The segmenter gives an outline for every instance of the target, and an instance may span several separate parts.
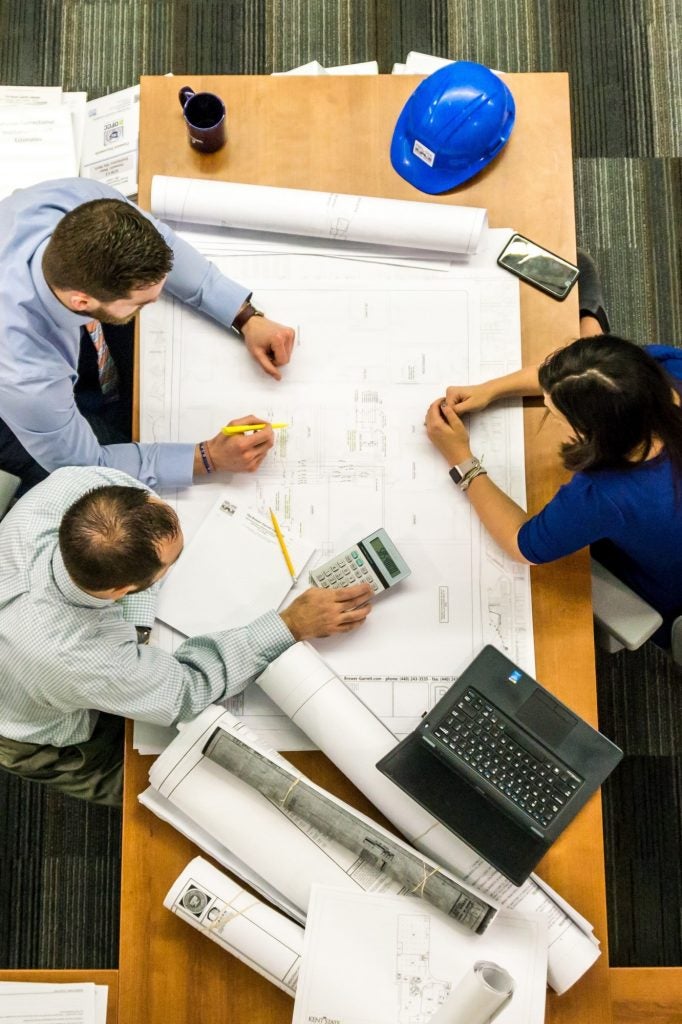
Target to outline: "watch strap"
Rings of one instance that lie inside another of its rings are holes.
[[[255,308],[250,301],[247,301],[237,314],[232,324],[233,329],[243,335],[243,329],[246,323],[254,316],[263,317],[264,313]]]
[[[450,469],[449,474],[453,480],[462,491],[466,491],[473,480],[480,475],[487,475],[487,471],[477,457],[472,457],[457,465]]]

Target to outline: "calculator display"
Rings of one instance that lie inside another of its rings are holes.
[[[391,577],[396,577],[401,573],[399,568],[389,554],[386,548],[379,538],[375,537],[370,541],[370,545],[374,550]]]

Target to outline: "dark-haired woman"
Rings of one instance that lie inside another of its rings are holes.
[[[431,404],[425,421],[429,438],[448,461],[453,478],[465,492],[486,529],[502,549],[515,560],[535,564],[552,561],[589,545],[598,559],[660,612],[666,623],[655,639],[665,645],[668,641],[670,623],[682,607],[682,350],[661,346],[640,347],[611,334],[580,339],[552,354],[543,364],[477,385],[448,387],[446,396]],[[481,410],[497,399],[523,395],[543,395],[548,412],[564,425],[567,438],[560,448],[563,462],[575,475],[538,514],[529,516],[489,479],[471,451],[468,434],[460,416]]]

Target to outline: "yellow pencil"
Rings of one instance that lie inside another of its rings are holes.
[[[245,433],[252,431],[256,431],[264,429],[269,425],[274,429],[282,429],[288,427],[289,423],[274,423],[270,424],[258,423],[252,424],[231,425],[222,427],[222,433],[228,436]]]
[[[285,541],[276,517],[272,509],[270,508],[270,514],[273,527],[288,569],[293,580],[296,581],[296,576],[292,561],[288,552]]]

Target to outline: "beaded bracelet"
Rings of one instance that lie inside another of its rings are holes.
[[[207,474],[211,474],[213,472],[213,468],[206,449],[204,442],[199,442],[199,449],[201,458],[205,469]]]

